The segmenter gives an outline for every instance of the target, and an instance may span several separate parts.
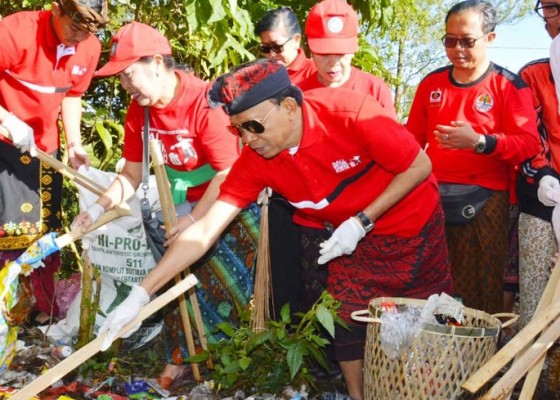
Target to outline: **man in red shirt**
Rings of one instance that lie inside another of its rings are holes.
[[[306,22],[305,31],[308,43],[317,71],[298,85],[303,91],[323,87],[332,87],[343,88],[369,94],[378,100],[382,107],[386,108],[396,118],[394,104],[390,89],[382,79],[374,75],[362,71],[351,65],[354,54],[358,51],[358,32],[359,26],[358,17],[355,11],[346,1],[336,0],[323,0],[310,9]]]
[[[70,164],[76,168],[89,162],[80,141],[81,97],[88,88],[100,55],[100,42],[93,34],[107,23],[107,0],[58,0],[53,2],[51,11],[21,12],[0,19],[0,40],[2,47],[0,54],[0,123],[7,138],[0,134],[0,195],[2,199],[0,209],[0,261],[14,258],[43,234],[61,228],[60,210],[62,186],[62,177],[33,157],[35,146],[56,157],[60,146],[57,120],[61,112]],[[35,270],[32,277],[39,310],[50,313],[54,290],[53,275],[61,260],[58,253],[45,260],[46,268]]]
[[[508,249],[509,205],[512,168],[537,153],[539,146],[535,114],[531,104],[531,92],[518,76],[491,62],[487,56],[487,46],[495,39],[496,12],[488,1],[468,0],[456,4],[449,11],[446,18],[446,31],[443,41],[451,65],[439,69],[429,74],[418,87],[408,119],[407,126],[431,159],[434,173],[439,182],[444,204],[447,198],[444,193],[455,193],[465,202],[460,211],[464,217],[464,221],[453,221],[448,213],[446,232],[456,293],[466,306],[492,313],[503,312],[503,278]],[[484,205],[475,214],[472,197],[477,197]]]
[[[525,326],[532,318],[551,275],[551,257],[557,250],[558,237],[554,232],[552,222],[553,209],[558,203],[560,195],[560,126],[559,101],[555,85],[558,85],[558,77],[552,75],[550,58],[546,58],[533,61],[522,67],[519,73],[521,77],[529,86],[533,95],[533,104],[539,118],[539,130],[542,147],[540,153],[523,164],[517,179],[517,192],[520,206],[519,229],[519,253],[520,325]],[[559,41],[560,25],[560,0],[538,0],[535,6],[536,13],[543,19],[547,33],[555,41]],[[547,384],[540,385],[556,393],[558,387],[556,361],[548,367],[556,369],[547,374]],[[556,344],[548,354],[550,358],[558,359],[558,347]],[[556,54],[551,48],[551,58]]]
[[[107,320],[100,332],[108,332],[108,341],[112,340],[123,325],[132,320],[153,294],[175,274],[195,261],[246,205],[255,200],[262,190],[268,187],[284,196],[296,209],[294,219],[296,223],[311,227],[330,227],[332,236],[321,245],[319,264],[328,263],[330,292],[342,303],[339,312],[352,331],[337,327],[334,347],[350,396],[357,400],[363,399],[363,380],[362,373],[366,326],[350,320],[350,312],[366,308],[371,298],[383,296],[426,298],[435,293],[453,291],[444,234],[444,217],[438,200],[437,185],[431,173],[429,160],[409,133],[371,96],[341,89],[325,88],[305,93],[305,98],[297,87],[292,85],[285,67],[276,62],[261,60],[241,66],[217,79],[209,92],[210,103],[222,106],[230,116],[231,131],[243,139],[246,145],[221,187],[218,199],[204,216],[182,233],[155,268]]]

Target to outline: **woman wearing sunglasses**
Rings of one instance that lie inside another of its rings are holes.
[[[309,76],[315,71],[315,66],[312,60],[307,58],[303,50],[300,46],[302,37],[300,24],[296,15],[289,7],[281,7],[276,9],[269,11],[256,23],[254,31],[261,41],[259,48],[260,51],[265,58],[275,60],[285,65],[288,71],[291,80],[293,84],[297,85]]]
[[[111,321],[102,328],[112,339],[126,323],[135,317],[148,298],[175,274],[195,261],[238,213],[255,199],[266,186],[283,195],[296,209],[293,220],[298,224],[317,228],[330,227],[330,237],[320,246],[319,263],[329,265],[329,291],[342,303],[339,313],[352,330],[337,327],[334,342],[335,353],[347,385],[348,393],[355,400],[363,400],[363,382],[362,373],[366,328],[365,324],[353,323],[349,316],[352,311],[366,308],[371,298],[382,296],[426,298],[435,293],[452,292],[452,286],[444,234],[444,216],[438,201],[437,184],[432,174],[429,160],[413,137],[371,96],[342,89],[326,88],[302,94],[291,82],[284,66],[274,61],[260,60],[242,66],[218,78],[208,93],[212,106],[222,106],[230,116],[231,129],[246,145],[221,187],[218,199],[201,219],[185,230],[141,284],[114,312]]]
[[[488,58],[487,49],[495,40],[496,11],[488,1],[468,0],[455,5],[448,11],[445,21],[445,34],[442,41],[451,64],[430,73],[419,85],[412,106],[407,126],[431,159],[435,176],[438,180],[447,218],[446,232],[456,293],[466,306],[492,313],[502,312],[504,296],[504,270],[508,256],[509,217],[511,190],[514,186],[513,172],[516,165],[528,159],[539,151],[539,142],[531,92],[517,75],[491,62]],[[457,199],[454,207],[445,205],[453,198]]]
[[[216,198],[219,187],[239,154],[239,140],[227,132],[228,118],[222,110],[210,108],[206,96],[209,84],[176,67],[167,38],[153,27],[133,21],[121,28],[111,40],[111,54],[109,62],[96,72],[97,76],[119,75],[122,86],[132,98],[126,115],[123,155],[126,161],[124,168],[115,181],[90,209],[76,217],[75,224],[85,227],[92,223],[106,210],[131,197],[142,181],[143,133],[146,109],[148,114],[150,138],[160,140],[167,174],[170,181],[173,200],[184,209],[193,208],[189,213],[180,215],[178,226],[166,233],[167,245],[177,237],[179,233],[204,215]],[[196,289],[204,325],[210,328],[221,322],[236,323],[238,307],[247,304],[251,297],[253,280],[251,270],[257,246],[257,238],[252,233],[259,229],[259,209],[254,203],[241,213],[219,241],[219,250],[208,263],[193,269],[201,283]],[[164,326],[167,359],[168,364],[160,377],[161,386],[168,388],[185,367],[181,364],[188,355],[178,316],[167,315]],[[212,332],[207,332],[211,340]]]
[[[362,71],[351,65],[354,54],[358,51],[358,17],[355,11],[346,1],[334,0],[323,0],[311,8],[306,22],[305,31],[308,43],[317,71],[298,86],[304,91],[324,87],[332,87],[349,89],[372,95],[396,118],[394,103],[390,89],[382,79],[376,76]]]

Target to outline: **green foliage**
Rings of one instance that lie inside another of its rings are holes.
[[[228,323],[220,323],[216,328],[229,338],[210,344],[208,350],[189,358],[188,361],[201,362],[211,359],[215,368],[212,377],[217,386],[228,393],[240,388],[253,390],[259,393],[278,393],[288,384],[296,387],[304,383],[313,385],[313,380],[308,367],[314,363],[326,368],[324,349],[329,342],[324,333],[334,337],[335,323],[345,327],[345,323],[338,317],[337,312],[340,305],[326,290],[308,313],[299,313],[295,316],[297,320],[292,320],[288,303],[283,307],[278,321],[268,321],[266,329],[255,333],[250,328],[250,318],[249,311],[242,312],[240,327],[237,328]]]

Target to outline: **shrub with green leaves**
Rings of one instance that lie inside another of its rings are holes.
[[[336,312],[341,305],[326,291],[307,313],[296,313],[292,317],[288,303],[282,308],[279,320],[268,320],[265,331],[253,332],[250,327],[250,311],[241,312],[241,322],[238,328],[228,323],[218,324],[216,328],[228,337],[215,343],[208,343],[208,350],[188,358],[188,362],[202,362],[212,359],[215,369],[211,376],[218,390],[232,392],[238,389],[251,390],[257,393],[279,393],[288,385],[298,387],[304,383],[313,387],[313,377],[309,370],[310,365],[317,364],[326,369],[327,365],[324,349],[329,342],[327,334],[334,338],[335,324],[348,328]]]

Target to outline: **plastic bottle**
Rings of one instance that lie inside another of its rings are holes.
[[[55,346],[52,351],[52,354],[55,358],[60,359],[64,359],[68,357],[74,352],[73,348],[67,345],[61,345],[59,346]]]

